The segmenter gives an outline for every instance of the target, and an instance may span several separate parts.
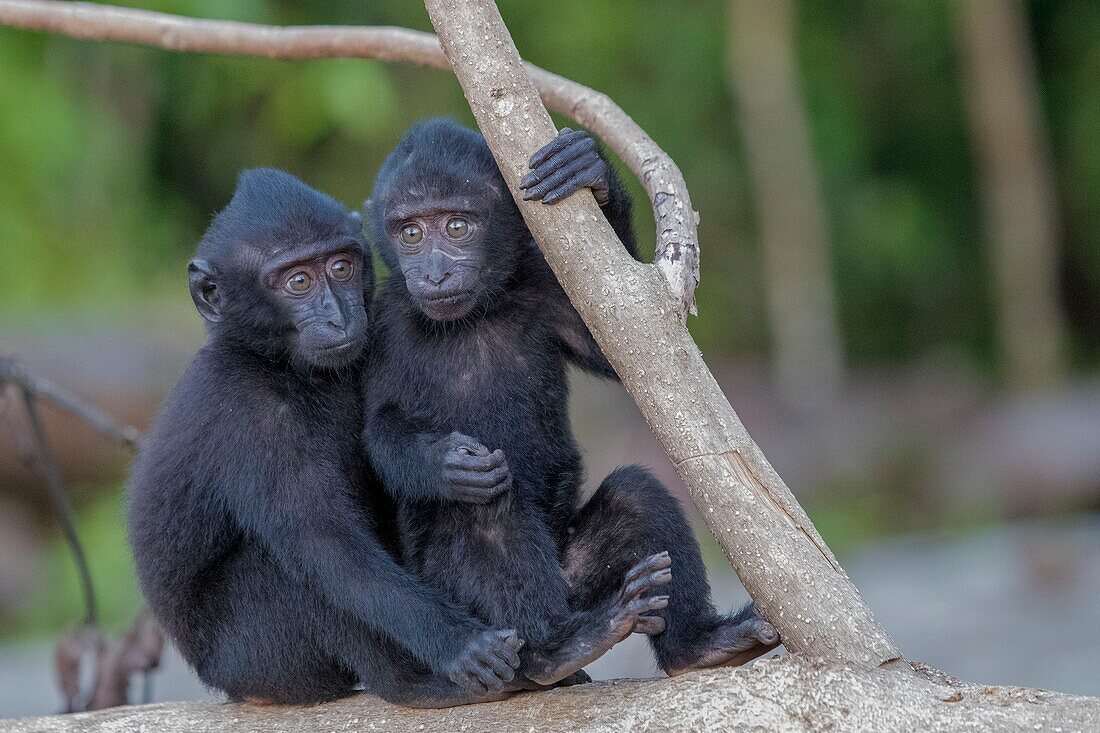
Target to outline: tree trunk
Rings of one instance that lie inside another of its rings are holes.
[[[470,106],[525,219],[560,282],[674,462],[693,499],[750,594],[792,651],[870,666],[889,664],[901,656],[800,506],[748,434],[715,381],[679,316],[677,303],[655,267],[631,260],[588,191],[552,206],[523,201],[516,186],[532,153],[555,137],[556,130],[520,60],[518,52],[492,0],[426,0],[429,14]]]
[[[813,401],[819,403],[836,394],[843,380],[843,344],[838,324],[830,261],[829,230],[799,89],[793,46],[795,8],[790,0],[730,0],[728,24],[728,70],[731,88],[736,96],[747,163],[751,177],[758,222],[757,231],[764,264],[764,284],[767,295],[777,377],[783,393],[793,402]]]
[[[1051,160],[1044,138],[1038,102],[1038,92],[1023,6],[1018,0],[965,0],[958,8],[958,36],[970,110],[971,132],[980,169],[986,226],[989,233],[989,257],[993,268],[996,311],[1008,384],[1019,391],[1052,386],[1061,380],[1065,371],[1065,325],[1058,294],[1058,221]]]

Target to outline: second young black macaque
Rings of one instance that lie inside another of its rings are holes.
[[[566,297],[533,240],[481,135],[445,119],[414,124],[383,165],[367,207],[368,223],[391,275],[380,297],[376,357],[365,379],[365,447],[385,486],[397,499],[405,563],[490,624],[515,628],[526,641],[519,672],[543,683],[597,656],[632,630],[649,635],[659,664],[670,675],[697,668],[745,662],[778,644],[778,635],[750,603],[732,615],[716,614],[698,545],[678,501],[648,471],[633,465],[610,473],[585,505],[577,507],[583,467],[567,415],[567,364],[609,378],[617,377]],[[628,196],[592,138],[581,131],[566,130],[531,158],[531,172],[520,183],[528,198],[553,203],[584,187],[590,188],[631,255],[637,256]]]
[[[244,172],[230,204],[215,218],[189,268],[192,298],[208,325],[209,337],[165,402],[141,448],[130,482],[129,533],[144,594],[157,619],[205,684],[223,690],[232,698],[306,704],[349,694],[358,684],[388,700],[414,706],[444,706],[500,697],[521,687],[514,680],[521,640],[510,630],[494,630],[398,565],[379,538],[386,520],[376,521],[371,499],[381,493],[366,470],[359,445],[362,416],[360,382],[362,358],[369,341],[366,305],[373,291],[373,276],[358,216],[286,173],[263,169]]]

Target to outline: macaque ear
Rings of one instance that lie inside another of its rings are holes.
[[[220,309],[222,302],[222,297],[216,282],[216,268],[206,260],[196,259],[190,262],[188,266],[189,289],[198,313],[208,322],[213,324],[218,323],[222,320],[222,314]]]

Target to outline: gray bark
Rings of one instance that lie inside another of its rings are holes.
[[[434,711],[421,711],[395,707],[365,695],[315,707],[282,707],[208,702],[174,703],[118,708],[92,713],[0,721],[0,733],[115,733],[123,731],[271,733],[318,733],[326,731],[386,731],[390,733],[439,733],[498,731],[597,733],[650,731],[818,731],[888,733],[983,731],[1056,731],[1085,733],[1100,730],[1100,699],[1018,688],[964,685],[941,675],[920,676],[868,670],[851,665],[829,665],[792,656],[758,662],[751,667],[693,673],[669,680],[621,680],[516,696],[506,701]]]
[[[530,155],[557,134],[492,0],[426,0],[429,14],[470,106],[525,219],[557,277],[673,461],[702,515],[753,599],[780,632],[788,649],[821,657],[879,667],[902,657],[795,499],[748,434],[703,361],[700,353],[680,319],[676,302],[656,268],[630,259],[588,191],[552,206],[523,201],[516,186]]]

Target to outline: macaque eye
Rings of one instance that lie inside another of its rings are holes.
[[[455,239],[460,239],[466,236],[469,231],[469,224],[467,220],[461,217],[453,217],[446,223],[446,232],[449,237]]]
[[[423,237],[423,231],[419,225],[415,224],[408,224],[401,229],[400,236],[401,240],[407,244],[414,245],[420,242]]]
[[[312,287],[313,281],[311,276],[306,271],[298,271],[290,276],[285,283],[285,288],[290,291],[296,293],[303,293],[308,291]]]
[[[329,270],[332,276],[337,280],[346,280],[351,277],[353,270],[353,265],[348,259],[340,259],[330,263]]]

